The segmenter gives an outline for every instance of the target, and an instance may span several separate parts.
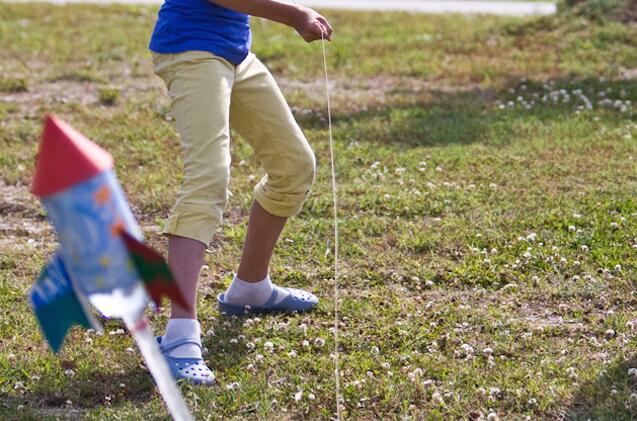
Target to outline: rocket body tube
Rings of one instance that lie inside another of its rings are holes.
[[[139,281],[139,276],[130,261],[130,255],[120,234],[123,230],[141,240],[142,234],[125,199],[124,194],[112,170],[107,170],[58,193],[42,198],[43,204],[58,234],[63,258],[77,288],[104,316],[121,318],[125,314],[139,314],[145,309],[148,299],[144,287]]]

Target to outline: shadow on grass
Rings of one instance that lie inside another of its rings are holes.
[[[579,110],[586,111],[587,102],[573,91],[580,90],[596,110],[600,108],[617,111],[608,118],[631,119],[630,113],[620,113],[614,105],[601,102],[606,100],[617,101],[630,100],[634,104],[637,99],[637,80],[631,79],[609,81],[596,79],[559,78],[547,81],[530,81],[514,80],[500,90],[480,89],[429,92],[426,98],[406,103],[397,95],[384,106],[352,113],[336,113],[333,118],[337,139],[348,142],[354,141],[371,143],[400,148],[412,148],[430,146],[465,145],[478,142],[491,143],[507,143],[515,141],[514,131],[516,125],[529,121],[538,121],[542,123],[556,122],[574,114]],[[299,116],[301,127],[317,129],[325,128],[325,115]]]
[[[612,420],[617,421],[637,419],[637,399],[631,399],[631,395],[637,392],[637,376],[628,373],[631,368],[637,367],[637,356],[627,360],[617,362],[608,368],[604,374],[600,373],[597,379],[586,383],[578,390],[574,397],[571,406],[567,409],[566,419],[573,420]]]
[[[136,369],[117,372],[107,372],[97,369],[85,372],[76,378],[68,379],[63,379],[43,377],[32,390],[27,391],[19,397],[0,397],[0,403],[8,409],[15,409],[18,405],[22,405],[34,413],[49,413],[53,414],[59,411],[63,413],[79,412],[105,406],[117,406],[127,402],[138,403],[150,401],[156,390],[150,375],[140,367]]]

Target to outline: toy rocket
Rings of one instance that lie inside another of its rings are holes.
[[[148,366],[175,419],[190,419],[190,416],[143,314],[149,303],[148,294],[158,307],[164,294],[185,307],[185,302],[163,258],[143,243],[141,233],[114,173],[112,156],[66,123],[50,115],[45,123],[31,192],[40,198],[57,233],[61,247],[47,265],[30,293],[30,301],[45,337],[54,351],[58,352],[69,328],[74,324],[100,328],[89,312],[89,304],[96,308],[103,316],[123,319],[136,339]]]

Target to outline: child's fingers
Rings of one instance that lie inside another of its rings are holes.
[[[330,40],[333,32],[333,29],[329,22],[322,16],[321,15],[318,19],[324,27],[326,29],[326,33]]]
[[[327,37],[327,32],[324,27],[320,22],[316,21],[311,25],[310,30],[311,39],[308,41],[313,41],[323,39],[321,38]]]
[[[332,34],[331,28],[330,28],[320,19],[318,19],[318,23],[314,26],[318,28],[318,33],[316,34],[320,37],[316,39],[326,38],[329,41],[331,41],[331,32]]]

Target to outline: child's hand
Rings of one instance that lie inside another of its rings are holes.
[[[303,37],[305,41],[310,42],[324,38],[329,41],[331,41],[332,27],[324,17],[312,9],[305,7],[300,7],[298,12],[294,19],[293,26],[299,34]]]

